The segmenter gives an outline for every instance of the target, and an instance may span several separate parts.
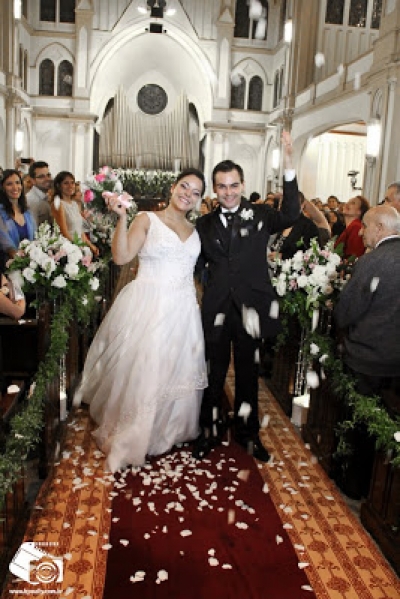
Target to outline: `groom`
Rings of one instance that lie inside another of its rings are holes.
[[[200,416],[201,433],[194,445],[193,456],[198,459],[204,458],[212,448],[220,444],[227,427],[227,420],[222,408],[223,389],[233,346],[233,356],[235,373],[234,434],[236,441],[261,461],[266,462],[271,458],[259,439],[258,398],[258,368],[260,343],[262,338],[276,335],[280,329],[277,314],[271,304],[276,298],[269,276],[266,255],[269,236],[288,227],[298,218],[300,212],[297,183],[291,161],[292,145],[289,134],[284,131],[283,136],[285,178],[284,176],[282,210],[278,211],[266,205],[252,204],[242,197],[244,189],[244,177],[242,168],[228,159],[220,163],[212,170],[213,185],[219,204],[216,210],[198,219],[196,226],[200,236],[202,249],[196,270],[201,276],[204,286],[202,302],[202,315],[206,348],[206,356],[209,366],[209,385],[204,394]]]

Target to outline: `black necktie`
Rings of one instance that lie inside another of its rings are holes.
[[[232,228],[233,223],[235,215],[235,213],[231,212],[226,212],[228,213],[224,213],[227,223],[227,228],[230,229]]]

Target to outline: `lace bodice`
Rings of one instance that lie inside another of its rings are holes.
[[[149,212],[150,225],[146,240],[139,254],[139,269],[136,281],[145,281],[173,289],[187,289],[194,290],[193,275],[194,268],[200,251],[200,241],[197,231],[193,228],[193,233],[185,242],[181,241],[177,234],[162,222],[155,213]]]
[[[62,200],[61,202],[64,209],[66,222],[68,230],[71,236],[72,236],[76,233],[80,239],[81,238],[83,229],[83,219],[78,205],[76,201],[67,202]]]

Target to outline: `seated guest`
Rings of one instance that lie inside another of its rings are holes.
[[[25,313],[26,305],[25,299],[21,291],[16,289],[8,279],[2,274],[0,274],[1,281],[0,294],[0,315],[4,315],[17,320],[21,318]]]
[[[362,226],[362,219],[364,215],[370,207],[368,200],[362,196],[356,196],[348,200],[348,201],[343,207],[343,214],[346,226],[345,230],[341,234],[337,239],[335,243],[335,247],[342,245],[342,256],[345,260],[353,256],[358,257],[364,254],[365,248],[360,233]]]
[[[52,222],[51,212],[48,194],[52,186],[52,180],[48,165],[45,161],[36,161],[29,165],[29,176],[32,182],[32,186],[26,197],[29,208],[38,226],[44,222]]]
[[[9,257],[13,257],[21,241],[25,239],[32,240],[36,229],[36,224],[30,210],[28,210],[21,177],[17,170],[13,169],[9,169],[4,171],[0,186],[0,249]]]
[[[96,257],[99,253],[98,248],[91,243],[84,231],[84,220],[78,203],[73,199],[76,191],[75,184],[75,179],[72,173],[65,171],[61,171],[54,179],[54,196],[51,202],[51,209],[53,217],[60,229],[62,235],[73,242],[76,235],[85,245],[89,246],[92,252]]]
[[[399,388],[400,378],[399,374],[400,354],[399,332],[400,328],[400,304],[398,300],[400,293],[400,216],[393,207],[383,205],[372,208],[364,215],[361,226],[362,241],[369,251],[356,262],[351,277],[342,290],[334,314],[337,324],[344,332],[344,361],[355,379],[357,392],[367,396],[381,396],[393,385]],[[374,453],[374,440],[367,434],[365,423],[361,423],[353,432],[352,444],[355,450],[347,467],[346,478],[337,482],[348,496],[357,499],[366,496],[368,492]],[[349,415],[345,407],[342,420],[347,420]]]

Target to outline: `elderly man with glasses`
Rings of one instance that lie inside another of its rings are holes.
[[[44,222],[52,222],[51,209],[49,201],[48,193],[52,186],[52,180],[48,165],[45,161],[36,161],[31,164],[29,168],[29,175],[33,183],[31,190],[26,195],[28,206],[38,226]]]

